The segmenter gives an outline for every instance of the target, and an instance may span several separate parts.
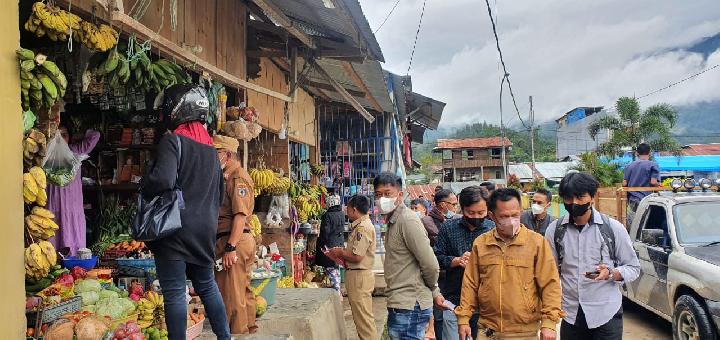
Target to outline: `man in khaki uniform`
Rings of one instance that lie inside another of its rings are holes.
[[[360,340],[377,340],[377,335],[372,306],[372,293],[374,289],[374,275],[372,271],[376,247],[375,238],[375,229],[369,218],[368,213],[370,206],[370,201],[366,196],[357,195],[348,200],[346,212],[348,217],[352,221],[352,232],[348,239],[346,248],[335,248],[330,251],[330,257],[340,262],[345,262],[346,270],[346,283],[347,293],[358,335]]]
[[[222,259],[223,265],[223,271],[216,271],[216,280],[224,301],[230,328],[232,334],[242,334],[253,333],[257,332],[255,298],[250,286],[252,267],[255,261],[256,244],[251,232],[248,217],[252,215],[254,207],[254,183],[247,172],[238,161],[236,153],[239,146],[238,139],[222,136],[213,137],[223,171],[225,184],[225,196],[219,212],[219,220],[217,232],[216,257]]]

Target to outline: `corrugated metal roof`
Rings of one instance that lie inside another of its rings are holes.
[[[432,201],[434,196],[436,184],[428,184],[424,185],[410,185],[406,187],[406,192],[407,190],[410,200],[415,199],[422,195],[426,199]]]
[[[683,155],[692,156],[716,155],[720,155],[720,143],[713,143],[709,144],[691,144],[683,147]]]
[[[446,104],[436,100],[411,91],[408,97],[408,118],[409,120],[432,130],[437,129],[442,116],[443,111]]]
[[[367,51],[372,59],[384,62],[383,54],[377,41],[362,10],[360,3],[356,0],[335,0],[327,2],[333,4],[332,8],[328,8],[325,1],[317,0],[296,0],[292,1],[280,0],[268,0],[283,11],[286,16],[292,20],[294,25],[312,36],[329,38],[333,41],[340,41],[345,44],[351,42],[353,46]],[[342,7],[348,11],[346,16]]]
[[[388,91],[384,76],[379,62],[370,60],[362,62],[351,62],[353,68],[365,85],[369,91],[371,96],[376,100],[384,112],[393,112],[394,110]],[[356,85],[347,73],[342,64],[344,62],[338,60],[325,58],[320,58],[315,62],[328,72],[331,77],[347,90],[353,92],[363,92],[363,90]],[[326,79],[316,70],[311,70],[307,76],[309,81],[324,84],[330,86]],[[364,97],[355,95],[353,96],[363,107],[375,110],[377,110],[371,101]],[[323,89],[323,91],[332,100],[338,102],[346,102],[339,93],[332,90]]]
[[[535,162],[535,168],[540,175],[544,178],[556,181],[558,181],[566,175],[568,170],[577,163],[571,162]]]
[[[483,138],[476,138],[454,139],[437,139],[437,146],[433,149],[437,150],[448,149],[462,149],[485,148],[503,147],[502,137],[487,137]],[[508,147],[513,145],[511,141],[507,138],[505,138],[505,146]]]
[[[524,181],[529,181],[533,179],[533,171],[531,167],[526,164],[523,163],[519,164],[508,164],[508,170],[509,174],[517,176],[519,180]]]

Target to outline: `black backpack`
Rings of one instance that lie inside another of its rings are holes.
[[[617,267],[616,247],[615,236],[610,224],[610,218],[605,214],[601,214],[603,223],[598,226],[604,242],[607,245],[610,258],[612,260],[614,267]],[[560,272],[564,257],[564,252],[563,239],[568,226],[559,222],[563,220],[564,216],[561,216],[557,221],[554,237],[555,248],[558,256],[557,260],[558,264],[558,271]]]

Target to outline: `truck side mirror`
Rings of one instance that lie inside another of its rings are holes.
[[[653,246],[664,246],[664,231],[660,229],[644,229],[641,233],[642,242],[648,245]]]

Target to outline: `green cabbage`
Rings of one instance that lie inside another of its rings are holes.
[[[101,292],[100,290],[99,296],[101,299],[108,298],[118,298],[119,296],[120,295],[116,292],[111,290],[102,290]]]
[[[135,303],[131,300],[126,298],[112,297],[107,297],[99,300],[96,305],[96,314],[101,317],[107,316],[114,320],[119,319],[125,317],[136,309]]]
[[[97,292],[93,291],[86,291],[78,294],[82,297],[82,305],[84,306],[93,305],[97,303],[100,298],[99,294]]]
[[[90,279],[86,279],[75,283],[75,284],[74,288],[76,293],[80,294],[82,293],[91,291],[99,293],[102,289],[100,282],[96,280]]]

